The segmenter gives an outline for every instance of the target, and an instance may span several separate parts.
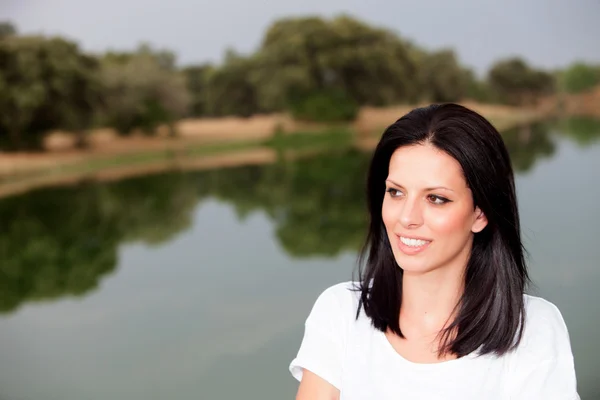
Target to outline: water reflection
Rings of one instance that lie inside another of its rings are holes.
[[[571,118],[565,119],[559,123],[558,128],[563,134],[573,140],[583,148],[591,144],[600,138],[600,120],[588,117],[573,117]]]
[[[199,202],[209,199],[218,199],[233,206],[240,222],[259,209],[273,222],[277,240],[289,256],[296,258],[323,256],[332,257],[344,252],[354,253],[363,242],[366,224],[363,185],[370,154],[353,149],[342,149],[291,161],[281,157],[274,164],[240,167],[192,173],[169,173],[105,184],[90,182],[74,187],[41,190],[0,200],[0,260],[0,312],[6,313],[14,311],[25,302],[47,300],[86,294],[96,288],[102,278],[113,272],[117,263],[117,248],[123,244],[137,242],[154,245],[168,242],[192,226],[192,213]],[[557,136],[551,134],[553,125],[541,124],[533,126],[516,128],[504,134],[516,171],[521,174],[530,171],[540,160],[552,157],[556,151]],[[579,146],[588,146],[600,138],[600,122],[586,119],[570,119],[558,125]]]
[[[51,299],[69,295],[82,295],[97,287],[100,279],[114,270],[117,263],[117,247],[128,242],[141,241],[151,244],[167,241],[190,225],[190,214],[198,200],[191,181],[192,177],[179,174],[168,174],[104,185],[91,182],[72,188],[60,188],[37,191],[0,201],[0,225],[2,229],[0,240],[0,311],[5,312],[13,311],[24,302]]]
[[[347,147],[298,158],[282,152],[274,163],[189,173],[174,172],[109,183],[87,182],[76,187],[45,189],[0,201],[0,398],[65,400],[121,398],[131,400],[154,398],[292,398],[296,385],[285,369],[301,340],[303,320],[317,294],[326,286],[350,278],[367,223],[362,189],[370,154]],[[596,288],[600,282],[597,266],[600,250],[594,241],[600,235],[597,180],[600,169],[600,123],[574,119],[567,122],[518,128],[504,134],[517,172],[517,191],[522,212],[525,244],[531,255],[530,266],[539,294],[556,303],[564,314],[572,339],[581,396],[585,400],[600,397],[597,375],[599,355],[593,333],[600,330],[600,316],[592,305],[599,304]]]
[[[556,147],[555,143],[549,134],[550,130],[548,124],[538,124],[536,125],[527,125],[516,127],[508,131],[503,133],[503,138],[510,154],[514,169],[518,173],[524,173],[529,171],[539,160],[552,157],[556,151]]]
[[[363,184],[368,163],[368,154],[351,149],[343,151],[332,152],[290,162],[280,162],[267,166],[238,168],[205,173],[215,185],[210,188],[210,194],[233,205],[241,218],[253,210],[263,210],[272,219],[278,240],[289,255],[296,257],[323,256],[334,256],[346,250],[356,251],[364,237],[365,217]]]

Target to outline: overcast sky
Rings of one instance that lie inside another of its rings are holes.
[[[22,33],[58,34],[77,40],[85,50],[100,51],[108,49],[133,49],[142,41],[175,51],[181,64],[220,60],[226,47],[232,47],[241,52],[249,52],[256,49],[265,30],[272,21],[282,16],[315,14],[330,16],[343,12],[351,14],[368,22],[387,27],[429,49],[451,46],[456,50],[462,62],[483,73],[495,59],[511,55],[520,55],[536,66],[551,67],[563,66],[577,59],[600,62],[600,0],[387,0],[210,0],[109,0],[97,1],[75,0],[0,0],[0,18],[12,21]]]

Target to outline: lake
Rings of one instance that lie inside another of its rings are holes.
[[[196,172],[174,172],[108,183],[84,182],[75,186],[42,189],[0,200],[0,400],[9,400],[292,399],[298,386],[286,369],[302,339],[304,321],[318,294],[329,285],[351,279],[367,225],[362,186],[370,155],[347,146],[292,160],[282,153],[276,163]],[[524,237],[531,274],[536,286],[530,291],[557,304],[570,330],[581,399],[600,399],[600,348],[597,343],[600,330],[600,244],[600,123],[579,119],[560,124],[543,124],[504,133],[515,166]]]

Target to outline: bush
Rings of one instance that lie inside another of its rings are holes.
[[[319,122],[332,122],[351,121],[356,117],[359,108],[357,103],[349,96],[345,92],[337,90],[330,90],[311,93],[304,95],[294,96],[289,104],[289,109],[295,119]]]
[[[575,63],[562,73],[561,79],[564,90],[570,93],[578,93],[592,88],[600,83],[600,67],[596,67],[580,63]]]

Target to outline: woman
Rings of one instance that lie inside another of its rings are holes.
[[[358,281],[339,284],[326,289],[318,298],[306,321],[304,337],[297,355],[290,365],[291,374],[300,381],[297,400],[420,399],[480,399],[578,400],[573,359],[568,332],[559,309],[549,302],[524,293],[529,279],[524,259],[513,173],[508,153],[500,135],[490,123],[477,113],[456,104],[444,104],[415,109],[386,129],[373,155],[367,183],[370,227],[361,260],[367,262]]]

